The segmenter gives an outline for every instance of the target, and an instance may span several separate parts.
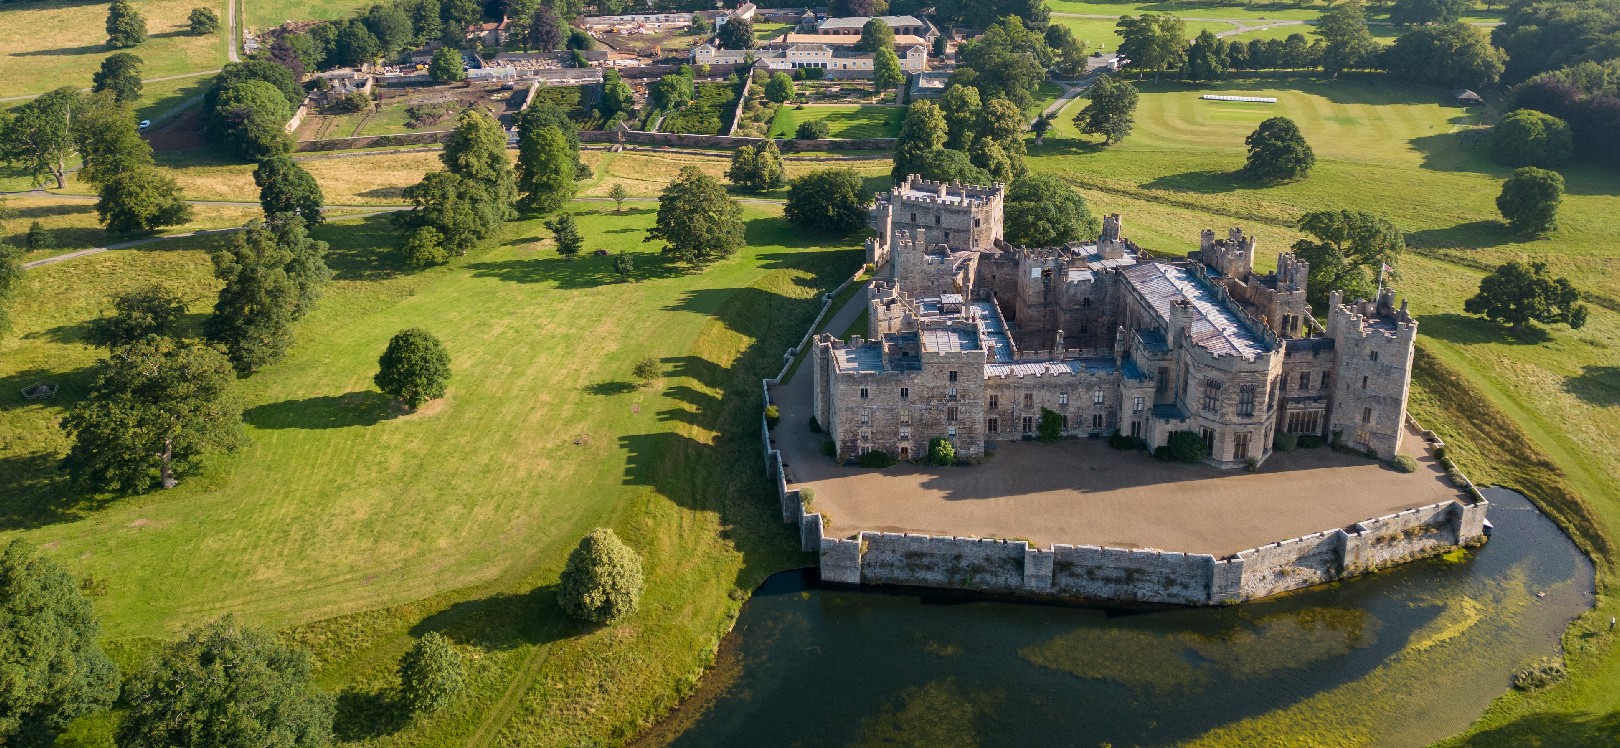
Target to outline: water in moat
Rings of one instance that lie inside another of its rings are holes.
[[[1465,729],[1508,686],[1512,672],[1556,652],[1566,622],[1592,605],[1593,568],[1565,536],[1518,493],[1488,489],[1495,534],[1484,547],[1273,600],[1224,608],[1126,611],[988,601],[951,593],[870,591],[816,586],[808,574],[789,572],[772,577],[746,606],[707,690],[664,727],[677,746],[1029,745],[1124,746],[1289,744],[1419,746]]]

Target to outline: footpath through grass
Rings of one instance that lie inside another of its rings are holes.
[[[1406,232],[1411,246],[1392,281],[1420,319],[1420,356],[1414,382],[1413,413],[1455,445],[1455,454],[1477,481],[1514,487],[1535,499],[1597,560],[1599,595],[1598,608],[1575,622],[1563,638],[1573,676],[1568,684],[1535,694],[1508,692],[1458,745],[1611,745],[1620,719],[1620,653],[1606,624],[1620,609],[1613,601],[1620,519],[1620,372],[1615,341],[1620,334],[1620,174],[1577,166],[1564,171],[1569,187],[1558,231],[1545,240],[1516,240],[1498,221],[1493,200],[1509,170],[1486,160],[1474,113],[1446,105],[1446,92],[1374,78],[1331,81],[1269,77],[1200,87],[1144,83],[1135,133],[1109,149],[1078,136],[1069,120],[1084,102],[1068,107],[1045,146],[1031,149],[1031,169],[1057,174],[1080,186],[1097,212],[1123,212],[1125,233],[1151,249],[1190,250],[1197,228],[1239,225],[1259,237],[1262,266],[1299,236],[1291,223],[1309,209],[1360,209],[1386,216]],[[1543,259],[1589,294],[1594,306],[1587,328],[1518,336],[1461,311],[1485,270],[1507,259]],[[1317,168],[1302,182],[1263,188],[1236,175],[1244,157],[1243,137],[1262,119],[1279,113],[1295,120],[1317,153]],[[1276,105],[1219,103],[1198,100],[1203,92],[1279,97]],[[1287,734],[1287,716],[1277,715],[1270,734]]]
[[[398,238],[383,219],[323,227],[338,277],[286,360],[243,382],[252,445],[171,491],[118,500],[88,500],[69,491],[54,467],[66,443],[55,425],[64,407],[82,395],[97,351],[84,344],[85,329],[114,291],[159,279],[190,297],[195,325],[216,289],[206,255],[196,250],[114,252],[31,272],[16,311],[20,329],[0,345],[0,537],[20,533],[80,574],[106,580],[106,593],[94,599],[107,636],[128,647],[228,612],[288,634],[315,652],[324,684],[340,694],[339,736],[384,745],[568,745],[621,741],[658,716],[693,685],[747,593],[767,574],[801,563],[791,531],[781,525],[757,458],[758,379],[775,369],[817,309],[817,297],[860,262],[852,243],[805,236],[782,223],[775,209],[747,207],[749,249],[701,273],[672,266],[641,240],[653,209],[593,204],[577,208],[587,248],[634,253],[637,283],[618,283],[608,256],[561,260],[537,220],[511,224],[494,246],[425,274],[398,276],[386,251]],[[584,531],[610,525],[646,556],[650,587],[640,613],[627,623],[604,629],[580,628],[560,617],[552,586],[568,551]],[[397,655],[425,630],[441,630],[472,656],[471,691],[451,711],[406,725],[390,721],[386,697]],[[370,384],[377,357],[391,334],[414,325],[433,331],[450,347],[455,372],[448,397],[413,414],[400,414]],[[16,391],[40,379],[61,382],[62,394],[48,403],[22,403]],[[628,376],[634,360],[657,357],[665,376],[643,388]]]

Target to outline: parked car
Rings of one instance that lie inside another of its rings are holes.
[[[152,123],[150,120],[143,120],[139,122],[138,128],[141,130],[144,130],[150,127]]]

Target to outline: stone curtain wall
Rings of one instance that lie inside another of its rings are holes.
[[[437,131],[315,140],[298,141],[295,145],[294,152],[311,152],[341,150],[349,150],[378,147],[433,144],[442,143],[447,140],[452,131]]]
[[[585,143],[620,143],[730,150],[746,145],[757,145],[764,139],[748,137],[650,132],[628,129],[621,132],[610,130],[584,130],[580,132],[580,140]],[[777,139],[778,148],[785,153],[805,151],[872,150],[892,150],[898,141],[893,138],[866,138],[862,139],[823,139],[811,140]]]

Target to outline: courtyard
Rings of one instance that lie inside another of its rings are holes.
[[[1053,443],[999,441],[991,459],[979,465],[947,468],[905,464],[879,470],[840,466],[819,451],[825,435],[811,432],[808,361],[787,384],[773,388],[772,399],[781,410],[781,421],[773,432],[791,487],[813,489],[813,509],[823,514],[830,536],[849,537],[862,530],[1020,539],[1045,548],[1055,543],[1205,553],[1221,556],[1305,534],[1345,527],[1359,521],[1463,496],[1410,427],[1402,449],[1419,460],[1418,472],[1404,475],[1380,462],[1323,448],[1276,452],[1256,473],[1158,461],[1142,451],[1116,451],[1100,439],[1071,439]]]

